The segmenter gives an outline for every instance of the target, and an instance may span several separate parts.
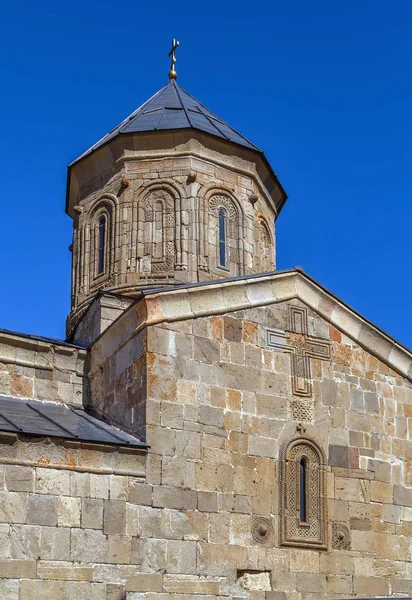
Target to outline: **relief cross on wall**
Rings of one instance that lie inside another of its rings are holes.
[[[307,309],[289,305],[288,308],[288,329],[285,331],[278,329],[271,329],[267,330],[267,343],[268,347],[277,349],[290,354],[291,359],[292,385],[292,394],[301,397],[312,397],[311,359],[314,358],[322,360],[331,360],[331,346],[330,341],[308,335],[308,316]]]

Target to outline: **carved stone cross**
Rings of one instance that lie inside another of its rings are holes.
[[[329,341],[308,335],[308,322],[307,309],[290,305],[288,308],[289,324],[288,331],[276,329],[271,329],[267,330],[267,343],[269,347],[278,349],[291,355],[292,387],[292,394],[297,396],[306,397],[312,397],[311,359],[316,358],[322,360],[331,360],[331,345]]]

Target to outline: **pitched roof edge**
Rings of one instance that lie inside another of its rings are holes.
[[[249,276],[186,286],[172,289],[145,291],[142,298],[127,310],[137,310],[137,305],[142,302],[146,303],[145,318],[139,322],[136,332],[150,325],[215,315],[268,305],[294,299],[299,299],[315,312],[366,350],[396,371],[412,381],[412,351],[393,338],[364,317],[300,269],[274,272],[258,276]]]

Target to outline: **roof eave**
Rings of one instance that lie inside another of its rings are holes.
[[[97,147],[93,147],[87,152],[83,154],[74,161],[68,165],[66,191],[65,212],[69,215],[71,174],[71,169],[82,160],[90,156],[98,150],[102,149],[118,137],[122,136],[139,135],[139,134],[146,135],[155,133],[180,132],[195,130],[195,131],[211,137],[221,142],[233,145],[240,148],[248,150],[259,155],[278,186],[282,194],[282,200],[279,206],[276,205],[277,215],[279,215],[288,197],[287,193],[279,180],[268,159],[263,151],[249,142],[250,146],[245,145],[231,140],[225,139],[219,136],[196,127],[188,127],[179,129],[160,129],[151,131],[133,132],[120,132],[106,141],[101,145]]]

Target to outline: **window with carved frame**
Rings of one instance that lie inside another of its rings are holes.
[[[92,234],[91,265],[91,271],[93,279],[99,281],[108,277],[110,266],[111,229],[112,225],[111,220],[111,214],[106,206],[97,210],[92,220]]]
[[[227,212],[225,208],[220,208],[218,217],[219,239],[219,265],[223,267],[227,267]]]
[[[327,545],[326,486],[326,462],[324,452],[313,439],[306,437],[299,437],[293,439],[283,446],[280,455],[280,544],[284,546],[293,546],[309,548],[326,549]]]
[[[211,245],[215,247],[215,256],[212,260],[212,267],[226,271],[230,271],[233,275],[238,274],[239,262],[239,217],[238,210],[233,200],[224,194],[216,194],[211,197],[209,201],[210,219],[209,241]]]
[[[106,216],[102,215],[98,220],[97,237],[96,241],[97,245],[97,276],[104,274],[105,270],[106,256],[105,258],[106,242]]]

